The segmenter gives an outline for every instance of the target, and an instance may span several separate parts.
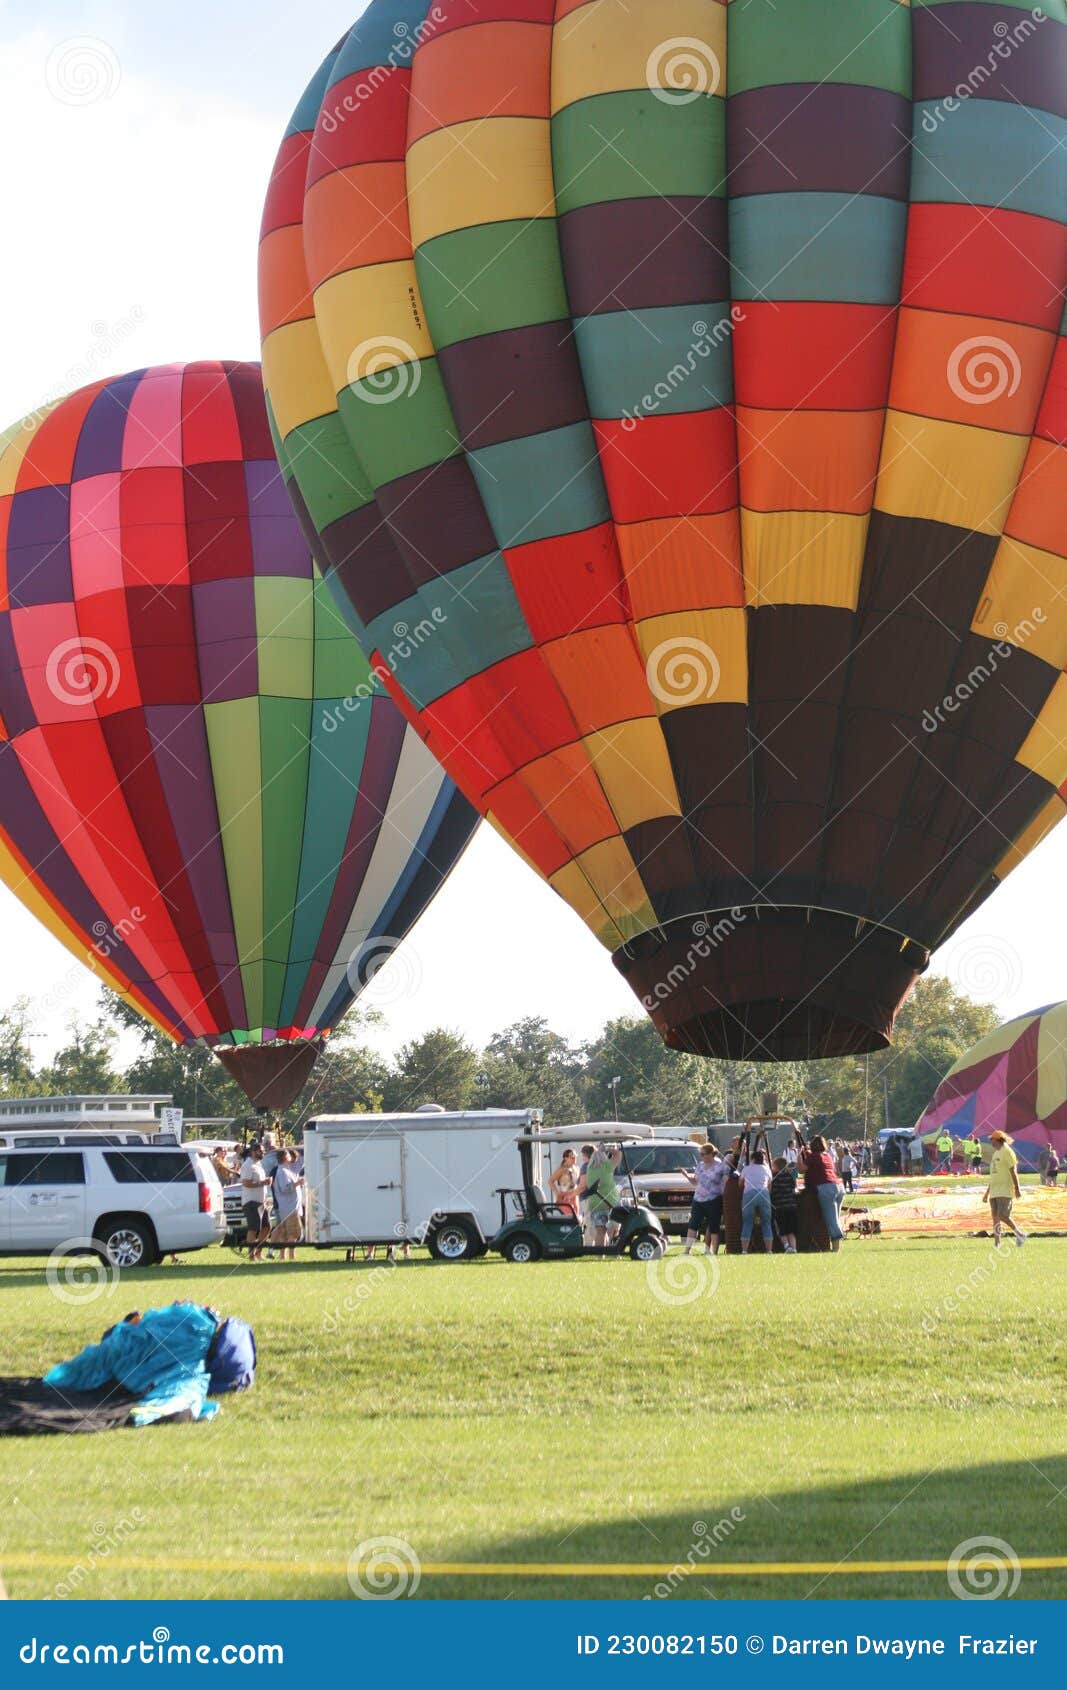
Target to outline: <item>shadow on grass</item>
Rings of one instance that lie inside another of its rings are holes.
[[[423,1571],[419,1599],[647,1597],[654,1599],[765,1598],[948,1598],[958,1594],[1048,1599],[1067,1597],[1067,1569],[1019,1568],[1020,1561],[1067,1556],[1067,1456],[1034,1454],[1007,1461],[900,1474],[868,1481],[796,1488],[772,1497],[743,1488],[742,1478],[760,1470],[760,1454],[734,1439],[736,1457],[717,1462],[713,1450],[695,1450],[692,1509],[671,1513],[606,1504],[601,1517],[551,1531],[520,1533],[488,1545],[471,1543],[438,1557],[430,1544],[414,1545],[422,1562],[564,1565],[639,1564],[656,1569],[632,1575],[515,1574],[457,1576]],[[828,1565],[800,1573],[740,1574],[727,1570],[736,1563]],[[935,1562],[931,1570],[856,1571],[856,1563]],[[738,1487],[731,1493],[728,1475],[736,1467]],[[714,1489],[706,1488],[710,1454]]]

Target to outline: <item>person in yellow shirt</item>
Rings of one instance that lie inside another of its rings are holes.
[[[995,1248],[1000,1248],[1002,1226],[1006,1223],[1014,1233],[1016,1246],[1021,1248],[1027,1237],[1012,1218],[1013,1201],[1021,1195],[1017,1171],[1017,1158],[1012,1147],[1012,1139],[999,1129],[990,1134],[991,1152],[989,1180],[985,1194],[991,1213]]]
[[[939,1174],[943,1173],[947,1174],[951,1173],[951,1164],[953,1145],[953,1140],[951,1135],[948,1131],[943,1129],[936,1138],[937,1165],[934,1171]]]

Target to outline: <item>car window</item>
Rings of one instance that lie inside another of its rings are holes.
[[[104,1160],[114,1179],[123,1184],[152,1183],[157,1184],[196,1183],[197,1175],[192,1160],[186,1152],[171,1152],[129,1149],[105,1152]]]
[[[5,1183],[8,1187],[25,1186],[84,1185],[85,1177],[83,1155],[76,1151],[7,1153]]]
[[[623,1161],[620,1165],[620,1173],[628,1170],[635,1175],[671,1174],[696,1167],[697,1159],[697,1146],[680,1146],[627,1147],[624,1151]]]

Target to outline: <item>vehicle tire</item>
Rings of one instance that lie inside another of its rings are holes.
[[[449,1219],[440,1224],[431,1234],[427,1242],[431,1254],[435,1260],[451,1263],[470,1260],[484,1251],[482,1242],[469,1222],[459,1219]]]
[[[160,1253],[153,1229],[143,1217],[119,1214],[98,1222],[94,1232],[94,1243],[102,1259],[109,1265],[120,1270],[151,1265],[160,1261]]]
[[[629,1254],[633,1260],[647,1262],[659,1259],[664,1253],[664,1240],[658,1235],[651,1232],[642,1232],[632,1239],[629,1246]]]
[[[502,1253],[506,1261],[519,1264],[535,1261],[540,1257],[541,1251],[537,1240],[529,1234],[517,1234],[507,1242]]]

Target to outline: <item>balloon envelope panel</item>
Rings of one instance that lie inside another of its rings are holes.
[[[710,1055],[781,1058],[844,1054],[886,1044],[898,1003],[937,947],[1065,813],[1067,746],[1067,453],[1067,211],[1067,10],[958,0],[798,0],[788,8],[694,0],[375,0],[308,85],[282,144],[265,210],[260,270],[265,379],[285,477],[363,626],[368,650],[385,653],[397,618],[437,629],[389,673],[401,706],[468,796],[606,944],[670,1044]]]
[[[69,948],[173,1039],[224,1045],[307,1039],[334,1026],[379,961],[410,927],[464,847],[476,818],[382,690],[309,550],[277,470],[258,365],[202,363],[145,370],[87,387],[10,429],[0,442],[0,718],[0,875]]]

